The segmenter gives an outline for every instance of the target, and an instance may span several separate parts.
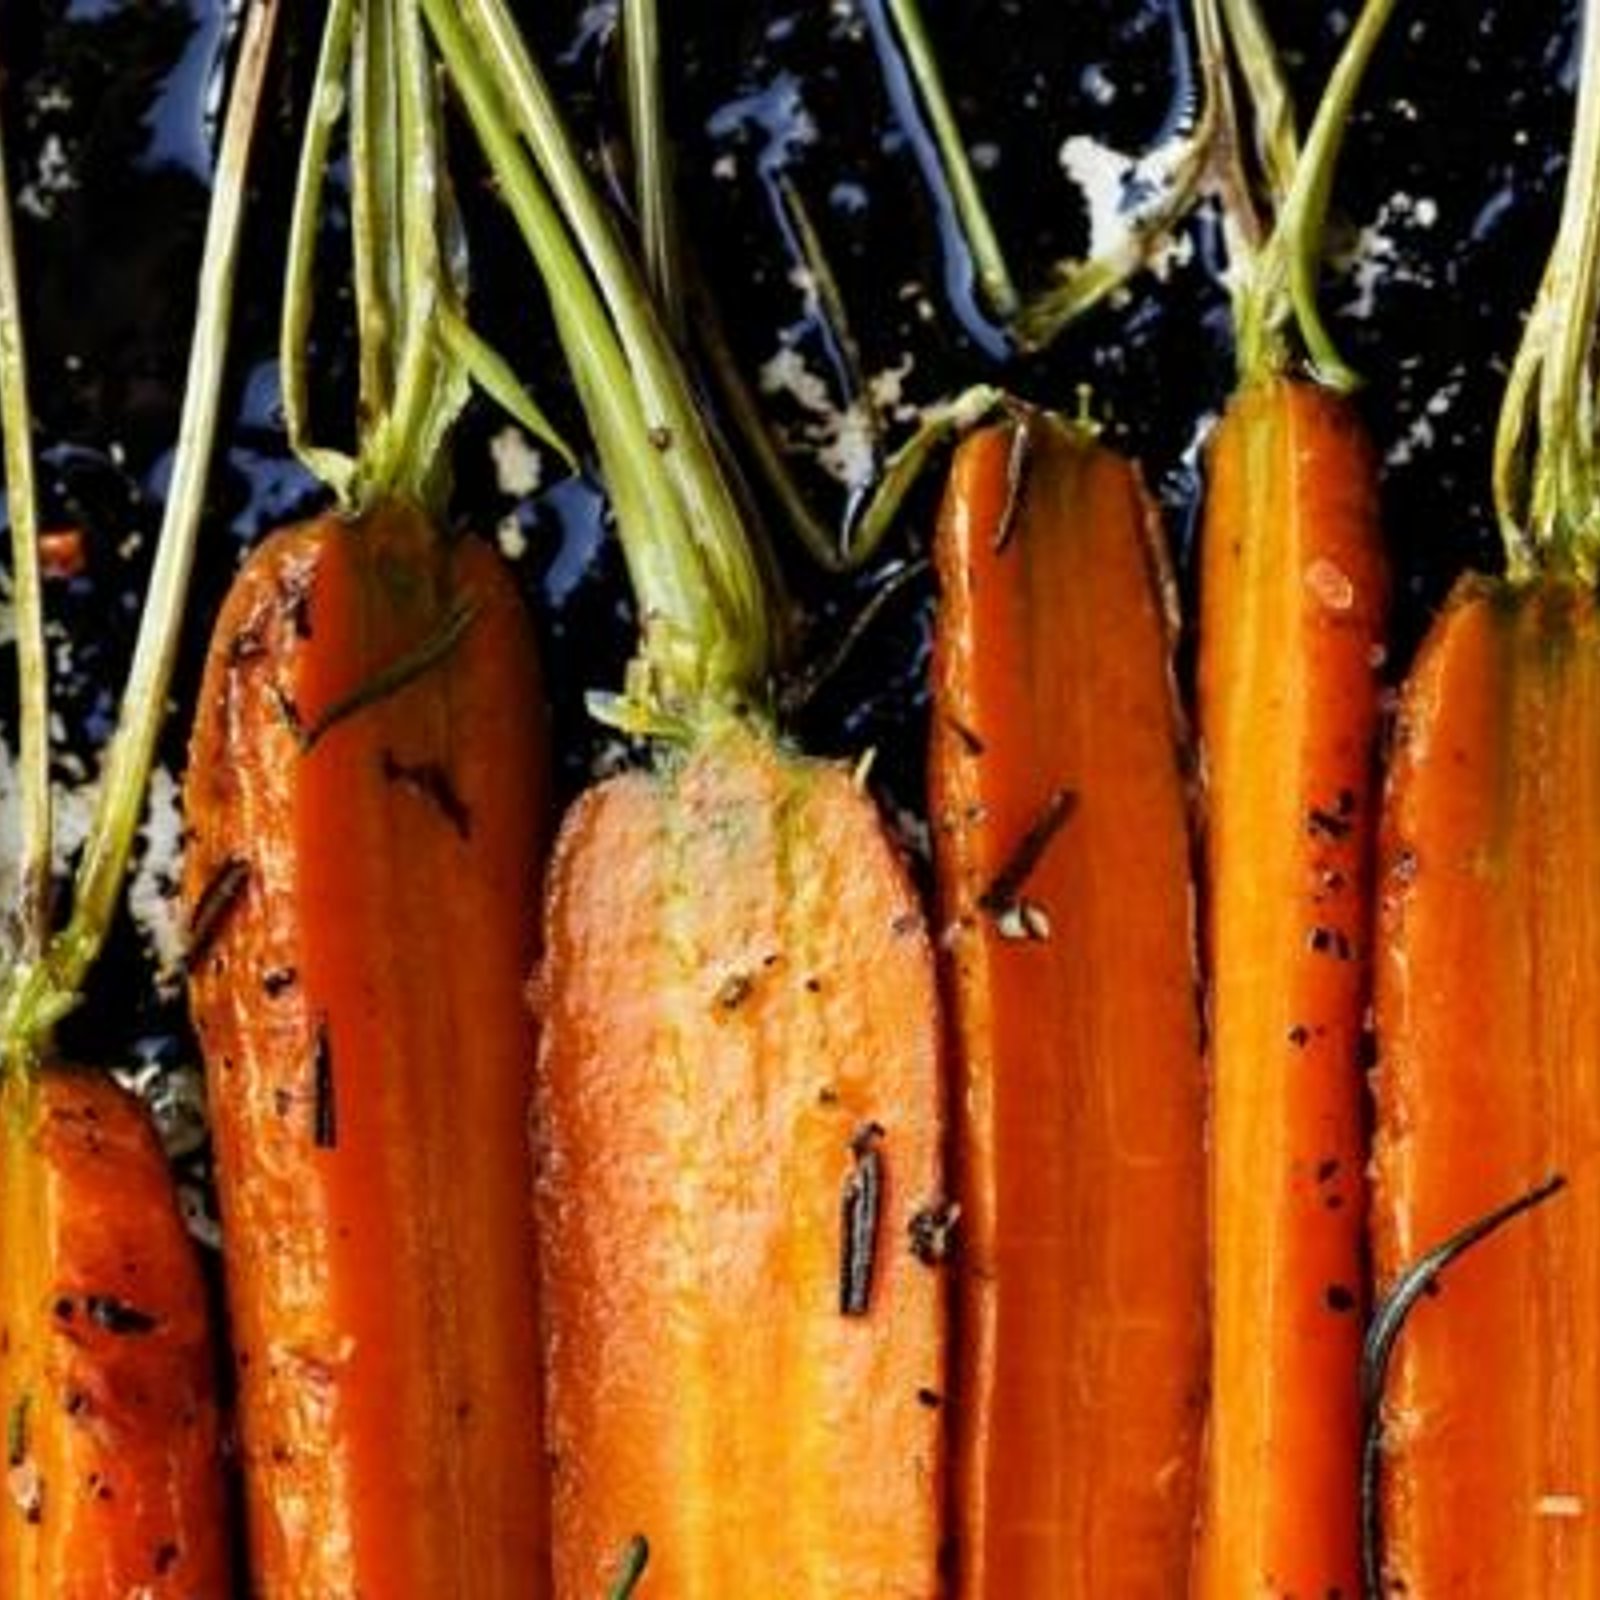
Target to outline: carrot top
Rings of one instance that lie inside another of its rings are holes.
[[[1299,337],[1313,380],[1340,393],[1354,389],[1359,380],[1334,345],[1317,302],[1325,229],[1336,168],[1357,91],[1397,0],[1367,0],[1346,40],[1302,149],[1288,86],[1255,0],[1195,0],[1195,20],[1206,98],[1205,122],[1227,227],[1240,378],[1247,385],[1287,372],[1293,360],[1291,333]],[[1234,89],[1235,77],[1245,89],[1250,134],[1248,151]]]
[[[301,151],[292,212],[280,347],[286,425],[292,449],[352,515],[395,495],[436,509],[449,490],[445,442],[475,383],[571,467],[573,455],[501,357],[473,331],[465,314],[465,259],[441,146],[436,89],[416,0],[332,0],[327,13]],[[313,312],[318,222],[335,126],[348,109],[352,253],[359,360],[359,417],[354,454],[313,442],[310,414],[307,349]]]
[[[1600,436],[1596,436],[1600,399],[1596,386],[1597,315],[1600,311],[1600,0],[1585,0],[1582,15],[1582,66],[1571,156],[1557,237],[1510,372],[1495,445],[1493,484],[1509,579],[1523,583],[1544,572],[1593,584],[1600,575]]]
[[[550,292],[555,323],[605,471],[641,620],[641,643],[622,695],[592,698],[595,714],[631,732],[684,738],[709,714],[768,714],[779,633],[764,551],[753,541],[689,379],[638,267],[621,241],[591,183],[543,76],[528,52],[504,0],[421,0],[422,9],[502,191]]]
[[[229,318],[245,195],[245,177],[279,0],[254,0],[244,20],[243,42],[218,155],[175,463],[139,633],[87,840],[76,874],[71,914],[64,928],[52,931],[53,844],[46,667],[29,401],[10,202],[0,153],[0,420],[3,424],[21,696],[19,725],[22,843],[15,942],[0,976],[0,1068],[31,1071],[48,1052],[55,1024],[77,1005],[80,989],[108,934],[138,824],[176,652],[219,411]]]

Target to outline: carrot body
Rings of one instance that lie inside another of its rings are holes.
[[[999,427],[971,437],[956,454],[937,544],[941,599],[936,639],[930,789],[954,1035],[956,1192],[961,1205],[954,1467],[960,1595],[1163,1598],[1186,1592],[1206,1373],[1203,1101],[1187,789],[1171,665],[1173,597],[1155,516],[1131,464],[1047,418],[1032,422],[1021,496],[1012,481],[1013,430]],[[1008,868],[1030,835],[1044,846],[1024,883],[1007,888]]]
[[[1358,1593],[1359,1364],[1363,1318],[1363,1024],[1369,966],[1375,741],[1386,592],[1372,451],[1348,403],[1309,385],[1276,380],[1248,388],[1233,402],[1210,447],[1210,488],[1203,530],[1200,716],[1207,788],[1212,1077],[1213,1383],[1197,1591],[1208,1600]]]
[[[763,737],[730,725],[655,774],[630,773],[588,792],[567,816],[553,860],[541,983],[538,1204],[546,1295],[557,1596],[581,1600],[603,1593],[629,1538],[643,1534],[652,1549],[642,1592],[669,1597],[763,1594],[802,1597],[935,1596],[941,1523],[945,1321],[943,1274],[913,1254],[911,1222],[942,1218],[940,1040],[930,948],[914,895],[867,799],[840,769],[782,753]],[[842,1238],[853,1220],[862,1248],[846,1258]],[[854,1315],[843,1310],[845,1288],[860,1294]]]
[[[1399,1344],[1389,1389],[1385,1492],[1387,1566],[1397,1589],[1421,1596],[1600,1596],[1600,1326],[1600,1205],[1590,1180],[1600,1148],[1600,618],[1592,594],[1549,580],[1520,591],[1469,578],[1437,621],[1405,691],[1384,832],[1383,935],[1378,976],[1378,1149],[1373,1220],[1379,1282],[1384,1284],[1423,1251],[1555,1171],[1570,1175],[1569,1190],[1463,1257],[1413,1313]]]
[[[546,777],[532,636],[506,571],[481,542],[440,543],[418,513],[393,505],[350,527],[330,517],[277,535],[250,562],[225,603],[202,688],[185,799],[193,832],[185,890],[197,921],[215,929],[193,972],[192,999],[207,1058],[236,1345],[254,1579],[262,1596],[519,1597],[545,1592],[547,1561],[539,1420],[529,1113],[533,1046],[521,989],[531,958]],[[364,691],[371,701],[326,726],[330,712]]]
[[[228,1600],[229,1544],[209,1310],[199,1263],[178,1211],[169,1168],[142,1105],[99,1074],[51,1068],[32,1081],[13,1077],[0,1094],[0,1260],[0,1399],[6,1421],[6,1494],[0,1509],[0,1590],[11,1600]]]

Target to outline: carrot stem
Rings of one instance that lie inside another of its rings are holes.
[[[686,331],[685,300],[681,254],[672,192],[674,162],[666,125],[661,75],[661,35],[657,0],[623,0],[621,21],[637,216],[646,273],[672,337],[681,341]]]
[[[1600,0],[1585,0],[1582,25],[1582,66],[1571,161],[1556,242],[1509,377],[1495,445],[1494,490],[1510,579],[1522,583],[1546,567],[1593,585],[1600,570],[1600,449],[1595,428],[1597,401],[1593,372],[1600,297]]]
[[[53,831],[49,741],[49,690],[38,543],[39,530],[27,365],[12,213],[4,145],[0,139],[0,421],[3,425],[6,494],[12,550],[12,602],[18,654],[19,700],[18,749],[21,845],[16,962],[26,967],[40,961],[49,940],[53,850]]]
[[[766,588],[766,574],[670,338],[594,191],[549,91],[501,0],[421,0],[430,27],[524,238],[549,286],[559,334],[583,399],[615,502],[619,531],[638,597],[643,638],[617,718],[633,729],[671,736],[709,712],[766,709],[777,640]]]
[[[133,658],[88,837],[77,874],[71,918],[39,960],[15,971],[5,993],[0,1034],[8,1051],[42,1051],[56,1022],[77,1004],[80,989],[108,934],[139,821],[177,649],[182,612],[193,563],[220,407],[230,313],[246,192],[246,172],[278,10],[278,0],[255,0],[245,14],[238,65],[219,150],[203,252],[197,309],[172,479]]]
[[[1023,306],[974,171],[917,0],[885,0],[887,11],[901,44],[904,58],[925,111],[954,209],[973,261],[979,287],[993,314],[1003,322],[1010,322]]]

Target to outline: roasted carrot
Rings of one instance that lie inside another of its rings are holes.
[[[945,1289],[938,1256],[949,1218],[942,1168],[941,1044],[930,942],[917,902],[870,798],[845,768],[799,756],[776,740],[769,714],[776,643],[762,567],[637,267],[615,237],[505,6],[426,0],[429,20],[501,187],[557,300],[559,326],[610,484],[644,633],[623,697],[598,705],[610,720],[655,740],[654,764],[591,788],[567,815],[555,851],[534,1002],[540,1023],[537,1212],[543,1273],[556,1595],[577,1600],[607,1592],[629,1552],[649,1551],[641,1595],[937,1596],[942,1522]]]
[[[13,1076],[0,1096],[5,1132],[0,1164],[0,1393],[6,1403],[6,1498],[0,1513],[0,1580],[7,1595],[55,1600],[121,1600],[130,1594],[227,1598],[230,1537],[221,1477],[219,1416],[208,1298],[196,1252],[180,1217],[169,1169],[143,1106],[100,1073],[53,1066],[35,1081]]]
[[[548,1584],[529,1130],[534,1042],[521,991],[531,960],[548,794],[543,702],[531,628],[507,568],[484,542],[442,532],[444,446],[473,372],[505,396],[505,373],[469,333],[447,262],[433,72],[419,15],[408,0],[331,7],[302,163],[284,319],[286,404],[293,444],[339,493],[340,509],[275,535],[252,554],[227,597],[211,641],[183,791],[191,835],[183,892],[206,946],[191,962],[191,1003],[206,1057],[233,1331],[252,1583],[261,1596],[538,1597]],[[321,111],[349,83],[362,410],[353,459],[308,443],[304,351],[315,219],[331,131]]]
[[[1377,817],[1376,753],[1388,588],[1378,509],[1377,464],[1311,298],[1321,221],[1339,136],[1358,77],[1390,7],[1376,0],[1360,16],[1302,155],[1282,125],[1263,130],[1264,168],[1280,180],[1278,223],[1258,253],[1244,242],[1261,229],[1250,218],[1235,227],[1236,313],[1241,383],[1211,441],[1201,543],[1199,713],[1206,815],[1204,851],[1211,1071],[1212,1385],[1196,1594],[1205,1600],[1357,1594],[1360,1580],[1360,1363],[1364,1314],[1364,1041],[1373,917],[1372,856]],[[1223,30],[1257,92],[1275,71],[1227,5]],[[1297,324],[1315,376],[1295,376],[1288,334]]]
[[[196,334],[175,467],[134,660],[65,928],[51,927],[53,835],[41,565],[15,255],[0,153],[0,382],[22,706],[18,721],[22,851],[19,902],[7,919],[7,966],[0,980],[0,1413],[5,1419],[5,1494],[0,1499],[0,1590],[11,1600],[228,1600],[232,1542],[221,1455],[217,1379],[207,1286],[180,1212],[171,1172],[144,1105],[98,1072],[61,1065],[53,1045],[54,1024],[75,1006],[116,911],[163,713],[215,430],[242,213],[246,164],[277,12],[270,0],[249,7],[218,163],[200,287]]]
[[[935,645],[930,797],[951,1014],[956,1197],[960,1205],[953,1427],[957,1594],[1173,1597],[1187,1588],[1206,1372],[1204,1116],[1184,733],[1172,673],[1176,602],[1158,521],[1134,468],[1079,424],[1036,415],[972,435],[956,453],[936,542],[940,597]]]
[[[535,653],[523,608],[498,558],[474,539],[443,544],[420,511],[391,502],[348,526],[332,515],[275,536],[236,580],[219,620],[201,694],[184,797],[193,838],[185,866],[185,899],[216,926],[190,984],[210,1076],[255,1582],[263,1595],[513,1595],[537,1590],[543,1557],[527,1113],[531,1092],[531,1031],[522,1007],[546,797]],[[406,660],[427,664],[359,710],[360,696]]]
[[[1372,1232],[1379,1284],[1387,1292],[1412,1262],[1486,1213],[1554,1178],[1567,1187],[1472,1250],[1414,1309],[1400,1339],[1384,1412],[1381,1581],[1384,1591],[1429,1596],[1600,1596],[1600,1336],[1592,1311],[1600,1263],[1600,1214],[1594,1157],[1600,1146],[1600,837],[1600,618],[1594,593],[1600,456],[1592,430],[1600,160],[1600,3],[1583,7],[1582,87],[1565,207],[1542,298],[1511,374],[1497,455],[1496,488],[1507,547],[1507,578],[1465,577],[1435,621],[1403,691],[1383,830],[1382,933],[1377,979],[1377,1152]]]

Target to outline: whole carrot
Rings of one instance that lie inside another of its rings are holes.
[[[1171,668],[1176,606],[1157,516],[1133,468],[1080,423],[1033,414],[974,435],[956,452],[936,540],[940,597],[935,644],[930,796],[951,1005],[959,1337],[953,1415],[957,1594],[1167,1597],[1184,1593],[1190,1562],[1206,1368],[1204,1118],[1185,742]]]
[[[1248,245],[1253,219],[1234,219],[1241,384],[1210,442],[1201,553],[1199,713],[1205,799],[1206,945],[1210,969],[1212,1320],[1211,1413],[1195,1592],[1206,1600],[1246,1596],[1355,1595],[1359,1581],[1360,1357],[1365,1303],[1363,1244],[1363,1037],[1372,931],[1372,852],[1377,810],[1375,751],[1388,586],[1378,513],[1377,464],[1311,301],[1321,220],[1337,146],[1358,75],[1392,6],[1376,0],[1361,14],[1302,156],[1286,124],[1263,124],[1261,167],[1281,184],[1278,227],[1259,252]],[[1229,5],[1210,39],[1226,38],[1262,106],[1273,103],[1274,70],[1249,26],[1254,8]],[[1286,333],[1296,319],[1313,360],[1310,380],[1292,374]]]
[[[265,0],[249,9],[217,169],[179,448],[138,644],[67,926],[52,932],[52,811],[49,786],[48,695],[28,406],[9,206],[0,175],[0,382],[20,673],[21,893],[0,993],[0,1408],[5,1430],[4,1494],[0,1498],[0,1590],[11,1600],[228,1600],[231,1543],[222,1465],[216,1365],[206,1285],[177,1203],[171,1172],[144,1106],[100,1073],[62,1064],[52,1046],[53,1025],[74,1006],[117,907],[165,702],[215,429],[248,154],[277,12]]]
[[[416,8],[400,0],[331,7],[297,199],[285,320],[286,396],[295,443],[340,492],[340,509],[268,539],[234,582],[213,635],[192,738],[184,795],[191,834],[184,895],[207,940],[191,965],[191,1001],[206,1058],[232,1320],[253,1589],[263,1596],[517,1597],[545,1594],[548,1581],[529,1134],[534,1042],[522,999],[545,830],[547,753],[532,632],[508,572],[484,542],[441,532],[442,448],[472,371],[504,395],[503,371],[468,332],[443,260],[433,72]],[[359,449],[352,460],[306,443],[303,352],[318,192],[335,102],[348,67],[363,404]]]
[[[1383,832],[1383,923],[1378,972],[1377,1156],[1372,1225],[1379,1284],[1388,1290],[1411,1262],[1506,1201],[1564,1174],[1566,1191],[1472,1250],[1417,1307],[1400,1339],[1383,1419],[1382,1567],[1374,1557],[1372,1582],[1421,1596],[1600,1595],[1600,1343],[1591,1309],[1600,1276],[1600,1212],[1593,1157],[1600,1144],[1600,985],[1600,847],[1595,820],[1600,791],[1600,617],[1594,592],[1600,455],[1592,429],[1600,180],[1600,4],[1583,6],[1582,84],[1565,205],[1542,296],[1511,374],[1497,455],[1496,490],[1508,554],[1506,578],[1465,577],[1435,621],[1403,691]]]
[[[556,1595],[589,1600],[627,1569],[643,1595],[922,1596],[941,1593],[945,1307],[940,1261],[949,1220],[941,1162],[940,1038],[929,939],[910,884],[869,798],[845,768],[808,759],[778,741],[767,713],[775,648],[761,571],[686,383],[632,262],[617,243],[507,11],[498,4],[427,2],[428,17],[498,179],[546,278],[605,467],[644,629],[625,695],[599,706],[616,723],[654,739],[653,764],[590,789],[567,815],[554,854],[535,1004],[540,1024],[537,1204],[543,1272]]]

